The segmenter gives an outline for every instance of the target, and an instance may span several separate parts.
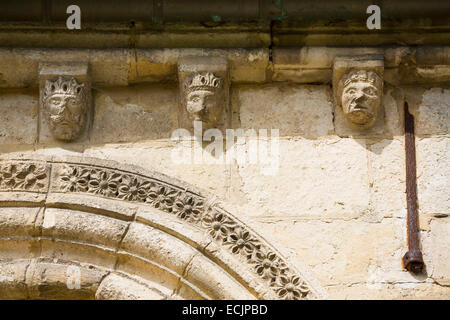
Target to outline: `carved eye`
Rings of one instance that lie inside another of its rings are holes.
[[[352,88],[351,88],[347,90],[347,93],[352,95],[356,93],[356,90]]]
[[[70,110],[72,114],[76,114],[80,113],[81,105],[80,105],[78,100],[76,99],[70,99],[67,101],[67,105]]]
[[[51,98],[49,101],[50,104],[55,105],[59,105],[61,103],[61,99],[59,98]]]
[[[367,88],[363,91],[367,94],[370,95],[376,95],[376,90],[373,88]]]

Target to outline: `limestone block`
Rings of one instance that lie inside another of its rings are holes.
[[[421,213],[438,214],[450,214],[450,200],[449,191],[450,172],[448,169],[450,166],[450,159],[449,155],[450,145],[450,139],[446,137],[427,138],[416,139],[417,169],[417,180],[419,211]]]
[[[421,102],[417,109],[415,120],[415,133],[420,136],[422,135],[443,134],[448,134],[450,125],[450,90],[441,88],[434,88],[424,91]]]
[[[248,212],[249,215],[268,216],[282,216],[316,218],[333,218],[348,219],[362,216],[367,212],[369,204],[369,183],[367,163],[367,152],[364,140],[345,139],[305,140],[280,140],[279,153],[279,166],[275,176],[262,174],[261,166],[249,164],[239,165],[240,189],[245,196],[249,205],[243,212]]]
[[[426,248],[431,251],[430,256],[432,264],[433,269],[432,278],[442,286],[450,286],[450,252],[449,248],[450,242],[450,221],[446,218],[444,219],[437,219],[431,222],[430,232],[430,236],[431,240],[430,243],[431,245]]]
[[[156,227],[161,230],[169,230],[173,234],[177,234],[177,237],[199,250],[203,250],[207,245],[211,243],[211,237],[202,230],[194,226],[187,224],[182,220],[180,220],[177,216],[168,214],[168,213],[161,210],[158,210],[147,205],[142,205],[138,210],[136,214],[136,221],[145,225]]]
[[[121,250],[127,251],[164,266],[176,272],[181,276],[188,263],[197,252],[197,251],[182,241],[166,233],[151,227],[138,223],[132,223],[121,244]]]
[[[83,61],[88,61],[90,65],[93,84],[102,86],[121,85],[127,85],[130,65],[130,57],[132,53],[129,49],[88,50],[71,50],[49,49],[28,49],[16,48],[12,49],[7,48],[0,50],[1,58],[0,62],[1,76],[0,87],[10,87],[14,88],[36,86],[38,81],[38,66],[40,62],[47,61],[60,62]],[[73,33],[70,37],[74,37]]]
[[[47,298],[56,299],[93,299],[96,291],[101,280],[107,273],[98,270],[86,268],[76,265],[64,265],[52,263],[39,262],[31,264],[27,271],[27,282],[29,286],[30,298],[35,299],[43,299]]]
[[[197,254],[191,261],[187,269],[185,278],[192,283],[202,288],[215,299],[221,300],[226,299],[233,299],[252,300],[256,298],[241,286],[238,282],[225,272],[220,270],[218,266],[214,263]]]
[[[272,235],[275,240],[283,246],[296,254],[298,261],[308,266],[313,274],[324,287],[340,285],[344,286],[356,283],[363,283],[368,285],[367,290],[384,283],[413,283],[418,284],[426,280],[422,278],[417,279],[402,269],[401,258],[406,250],[406,227],[404,219],[386,219],[379,223],[369,223],[356,219],[348,221],[338,220],[321,221],[317,220],[295,219],[257,218],[257,224],[262,231]]]
[[[42,235],[59,239],[68,239],[107,246],[112,248],[116,248],[121,240],[126,229],[127,223],[116,219],[112,219],[104,216],[72,210],[51,208],[47,208],[45,212],[42,228]]]
[[[94,93],[95,109],[95,113],[93,127],[91,135],[91,141],[95,144],[109,142],[130,142],[153,139],[170,138],[172,131],[178,127],[177,118],[177,89],[172,86],[161,86],[141,87],[129,87],[110,89],[102,89]]]
[[[229,62],[231,82],[264,82],[266,79],[266,71],[269,61],[269,54],[268,49],[233,49],[229,50],[213,49],[197,49],[193,48],[175,49],[166,49],[137,49],[136,60],[132,60],[129,77],[130,82],[148,81],[153,82],[172,80],[174,82],[177,78],[177,65],[178,59],[187,56],[221,56],[226,57]],[[135,68],[132,67],[135,63]]]
[[[67,261],[72,261],[82,263],[87,263],[110,269],[114,268],[117,260],[117,255],[114,249],[111,249],[106,247],[93,244],[84,243],[77,241],[65,240],[43,237],[40,242],[41,249],[40,256],[45,258],[66,260]]]
[[[31,259],[39,256],[40,252],[40,241],[35,238],[16,237],[18,238],[10,237],[6,237],[1,239],[0,240],[0,257],[3,259]]]
[[[52,188],[55,188],[55,193],[51,193],[47,196],[46,203],[47,207],[67,207],[82,211],[85,210],[95,210],[95,212],[104,216],[127,221],[132,220],[137,208],[119,200],[108,199],[92,196],[87,196],[86,194],[66,193],[56,193],[56,186],[52,184]],[[55,165],[52,174],[56,175],[58,170]]]
[[[27,295],[27,288],[25,282],[25,274],[30,262],[29,260],[9,261],[0,261],[0,299],[3,300],[24,299]]]
[[[240,121],[240,126],[236,123],[234,127],[241,127],[243,129],[278,129],[280,136],[300,136],[308,138],[316,138],[328,135],[333,133],[332,105],[330,99],[330,92],[328,87],[324,86],[271,85],[269,86],[245,86],[234,88],[233,97],[233,111],[239,113]]]
[[[167,295],[176,290],[180,282],[180,278],[177,274],[158,264],[133,254],[131,254],[126,251],[119,251],[117,263],[115,266],[115,270],[121,272],[145,279],[147,281],[152,283],[152,287],[157,288],[161,292]]]
[[[24,92],[4,92],[0,94],[0,145],[7,144],[34,144],[37,138],[38,102],[38,94],[34,91],[30,92],[26,91]]]
[[[166,298],[165,296],[155,290],[153,290],[144,285],[140,284],[133,280],[113,274],[110,274],[102,281],[96,293],[95,298],[98,300],[161,300]]]
[[[404,141],[395,139],[391,140],[384,139],[371,145],[370,144],[368,153],[369,157],[371,181],[370,186],[371,202],[373,218],[378,219],[385,217],[400,217],[404,218],[406,215],[406,196],[405,192],[406,188],[405,179]]]
[[[444,287],[430,283],[420,283],[413,286],[409,284],[404,284],[398,285],[387,283],[373,288],[371,287],[368,288],[366,284],[362,284],[340,285],[327,287],[328,292],[330,293],[331,299],[336,299],[340,300],[344,299],[353,300],[432,300],[440,299],[444,300],[448,299],[449,291],[448,287]]]
[[[17,208],[13,207],[0,207],[0,236],[32,236],[38,234],[38,228],[36,228],[35,223],[38,214],[43,208],[31,208],[21,207]]]

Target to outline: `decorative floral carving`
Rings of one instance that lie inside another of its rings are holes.
[[[178,217],[185,220],[192,221],[199,221],[200,216],[203,209],[203,200],[197,199],[192,196],[185,196],[180,198],[176,201],[174,206],[174,210]]]
[[[158,209],[171,213],[188,222],[201,227],[214,239],[226,245],[232,252],[253,265],[256,274],[272,286],[280,298],[289,299],[303,299],[310,292],[308,286],[292,273],[280,257],[259,241],[257,237],[225,212],[215,206],[205,206],[205,198],[162,183],[160,181],[134,174],[127,173],[115,170],[78,165],[67,165],[59,175],[59,185],[62,192],[85,192],[128,201],[147,203]],[[3,173],[1,183],[5,180]],[[29,169],[33,172],[37,172],[36,169]]]
[[[279,259],[276,254],[270,251],[266,252],[261,250],[257,250],[252,257],[252,260],[255,264],[255,269],[258,274],[264,279],[268,279],[272,282],[275,282],[279,276],[285,272],[287,268],[285,264],[281,261]]]
[[[25,163],[8,163],[0,166],[0,189],[13,190],[36,191],[42,191],[46,189],[48,184],[48,169],[45,164]]]
[[[172,208],[178,193],[176,190],[169,188],[165,186],[154,186],[150,188],[150,189],[146,198],[146,202],[152,204],[155,208],[165,210],[172,213]]]
[[[118,188],[118,198],[132,201],[139,200],[143,202],[147,196],[148,190],[150,187],[151,183],[147,181],[142,181],[136,177],[130,176],[128,175],[123,177],[121,182]]]
[[[91,170],[86,168],[78,167],[65,167],[62,172],[60,177],[61,181],[61,187],[64,192],[86,192],[88,189],[89,175]]]
[[[228,238],[229,234],[233,231],[236,225],[235,222],[230,219],[223,213],[217,211],[213,211],[205,215],[202,220],[203,225],[207,230],[210,235],[215,239],[224,241]]]
[[[122,177],[121,174],[113,172],[102,170],[93,170],[90,175],[90,178],[88,183],[89,189],[88,187],[88,192],[105,196],[114,197],[118,194],[118,187]]]
[[[280,298],[288,300],[298,300],[305,297],[309,293],[309,289],[305,283],[301,281],[299,277],[294,275],[288,276],[283,275],[279,277],[277,282],[275,283],[276,291]]]
[[[254,250],[260,248],[256,244],[254,239],[251,237],[250,232],[242,228],[235,228],[229,235],[227,241],[231,246],[232,253],[239,253],[241,252],[245,254],[252,254]]]

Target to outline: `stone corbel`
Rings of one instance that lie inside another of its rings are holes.
[[[91,90],[91,84],[89,74],[89,66],[87,62],[45,62],[39,64],[40,113],[41,120],[39,138],[40,142],[50,142],[55,141],[70,142],[85,138],[89,129],[91,120],[93,116]]]
[[[202,130],[216,128],[222,130],[226,128],[230,120],[229,99],[229,71],[227,59],[223,57],[199,56],[188,56],[179,59],[178,64],[178,75],[180,91],[180,122],[182,127],[188,129],[192,129],[194,120],[202,124]]]
[[[332,84],[336,108],[340,108],[350,127],[354,129],[364,130],[373,126],[381,112],[382,105],[384,62],[384,57],[381,55],[359,55],[355,56],[338,57],[334,58]]]

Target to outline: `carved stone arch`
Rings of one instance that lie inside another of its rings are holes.
[[[137,167],[93,158],[18,157],[2,159],[0,163],[0,296],[17,299],[27,298],[146,299],[309,299],[326,298],[326,292],[294,261],[289,260],[277,247],[270,244],[249,226],[225,209],[226,205],[214,200],[212,196],[178,180]]]

